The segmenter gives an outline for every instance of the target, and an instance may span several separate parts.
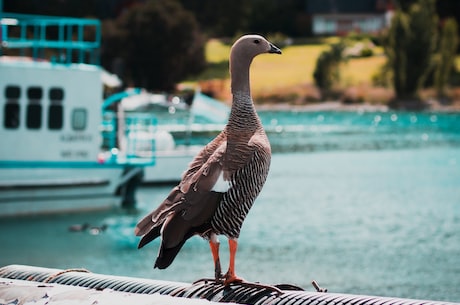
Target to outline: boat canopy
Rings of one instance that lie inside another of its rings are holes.
[[[71,64],[72,63],[79,63],[99,65],[99,50],[101,38],[101,25],[99,20],[95,19],[88,19],[34,15],[5,13],[0,14],[0,38],[1,42],[0,55],[4,55],[2,49],[8,50],[13,49],[19,50],[19,56],[30,56],[35,60],[48,60],[55,63]]]

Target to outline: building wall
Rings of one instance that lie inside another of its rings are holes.
[[[385,14],[317,14],[313,16],[312,24],[313,22],[312,30],[314,35],[344,35],[350,32],[369,33],[376,33],[383,29],[386,25]]]

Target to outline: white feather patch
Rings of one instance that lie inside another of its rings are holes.
[[[212,189],[212,191],[217,192],[223,193],[227,192],[230,187],[230,182],[225,180],[223,176],[223,172],[222,170],[219,176]]]

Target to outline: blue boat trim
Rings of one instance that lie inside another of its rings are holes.
[[[117,168],[124,167],[124,164],[122,164],[111,162],[101,163],[94,161],[31,161],[0,161],[0,168],[20,169],[23,168],[34,168],[38,169],[41,168],[46,169],[73,168],[77,169],[92,168],[104,169]]]
[[[77,63],[85,63],[99,65],[99,58],[97,50],[99,49],[101,38],[101,24],[99,20],[95,19],[89,19],[32,15],[23,14],[3,13],[0,20],[1,40],[1,44],[5,47],[19,49],[23,54],[26,49],[32,49],[32,58],[36,59],[41,58],[45,55],[45,50],[50,49],[60,50],[61,58],[54,58],[50,61],[65,64],[69,64],[73,63],[73,52],[77,52],[78,58]],[[47,32],[57,27],[58,39],[51,39],[46,36]],[[91,28],[94,35],[94,39],[89,39],[84,35],[87,28]],[[33,33],[32,37],[29,36],[29,29],[33,29]],[[19,35],[13,31],[19,27]]]
[[[8,204],[29,201],[32,207],[38,200],[43,202],[52,203],[63,201],[63,200],[68,201],[72,201],[77,198],[73,195],[57,195],[53,194],[52,196],[32,196],[34,197],[27,196],[8,198],[0,199],[0,208],[2,204]],[[110,198],[113,198],[113,194],[102,194],[81,194],[78,196],[78,200],[87,199],[85,200],[95,199],[99,199],[110,200]],[[37,214],[35,213],[24,212],[17,215],[24,214]],[[54,212],[46,212],[43,214],[51,214]],[[4,215],[0,215],[0,219],[5,216]],[[0,192],[3,191],[0,187]],[[91,210],[89,207],[87,210]]]
[[[98,186],[109,185],[110,181],[106,179],[96,179],[79,179],[57,180],[51,180],[29,181],[0,181],[0,191],[5,190],[12,190],[29,189],[36,188],[40,189],[47,188],[67,188],[90,187],[94,187]]]
[[[112,95],[105,99],[101,107],[102,111],[105,111],[111,105],[119,102],[124,98],[131,96],[140,94],[143,91],[139,88],[131,88],[133,89],[128,89],[122,92],[117,93]]]

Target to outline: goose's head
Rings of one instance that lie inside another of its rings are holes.
[[[252,61],[258,54],[269,53],[281,54],[281,50],[261,36],[259,35],[245,35],[238,39],[233,45],[231,49],[230,58],[231,89],[233,94],[237,92],[243,92],[247,95],[250,95],[249,69]]]
[[[231,60],[236,60],[249,59],[250,62],[256,56],[260,54],[267,53],[273,53],[280,54],[282,53],[280,49],[260,35],[244,35],[236,41],[233,45],[231,49]]]

